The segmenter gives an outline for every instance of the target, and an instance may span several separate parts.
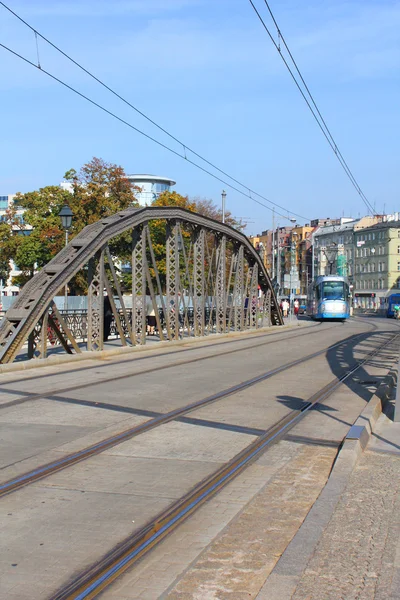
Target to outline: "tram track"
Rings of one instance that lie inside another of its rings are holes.
[[[270,340],[271,334],[267,334],[269,339],[257,344],[252,344],[241,347],[194,358],[189,358],[176,361],[175,362],[146,369],[137,372],[124,374],[101,379],[94,381],[61,388],[57,388],[44,392],[40,392],[36,394],[29,392],[26,397],[13,400],[0,404],[0,410],[27,403],[33,401],[56,395],[75,391],[130,378],[149,374],[163,370],[174,368],[240,352],[282,342],[295,339],[299,337],[304,337],[304,331],[291,336],[282,338],[282,340]],[[207,345],[207,349],[214,346],[219,347],[223,345],[246,341],[247,340],[233,340]],[[151,356],[141,357],[135,360],[152,359],[167,356],[167,353],[161,353]],[[196,348],[187,348],[173,352],[179,354],[202,349],[198,347]],[[318,327],[318,330],[308,333],[308,335],[314,335],[322,332]],[[323,331],[335,328],[337,323],[329,327],[324,328]],[[126,361],[118,361],[112,363],[113,367]],[[265,335],[255,336],[251,338],[251,343],[254,338],[267,337]],[[75,374],[81,372],[86,369],[80,369],[76,371],[71,371]],[[321,325],[320,323],[318,325],[312,326],[306,329],[312,329]],[[99,368],[99,365],[87,368],[90,369]],[[16,382],[8,382],[4,385],[11,385]],[[23,395],[24,392],[15,392]],[[30,380],[25,378],[24,382]]]
[[[65,456],[59,460],[50,462],[33,469],[0,484],[0,497],[12,493],[25,486],[29,485],[105,451],[126,441],[179,418],[193,411],[223,399],[260,383],[272,377],[309,361],[320,356],[329,351],[348,343],[349,337],[334,344],[268,371],[211,395],[168,412],[154,417],[145,422],[114,435],[106,438],[97,443]],[[353,337],[351,342],[355,342],[367,332],[363,332]],[[374,324],[369,324],[372,330],[378,327]]]
[[[400,333],[395,333],[392,337],[373,349],[362,359],[356,361],[340,376],[335,378],[311,396],[301,409],[291,411],[225,464],[207,477],[144,526],[130,536],[57,592],[52,596],[52,600],[88,600],[94,598],[108,586],[127,569],[131,567],[203,504],[218,492],[264,452],[267,448],[280,439],[293,427],[318,403],[322,403],[361,368],[382,350],[400,338]]]
[[[146,355],[137,357],[133,352],[131,356],[127,353],[124,353],[124,358],[119,360],[111,359],[113,365],[125,364],[131,362],[138,362],[155,358],[163,357],[167,354],[179,354],[199,350],[203,346],[186,347],[182,349],[175,349],[176,345],[169,348],[164,346],[166,351],[155,354],[147,354],[148,350],[154,350],[148,346],[131,346],[139,352],[146,352]],[[246,333],[251,334],[251,340],[268,337],[269,339],[273,337],[284,335],[292,332],[292,329],[283,329],[277,328],[276,333],[270,333],[270,330],[256,334],[253,333],[254,330],[246,330]],[[240,338],[230,339],[223,341],[216,341],[211,344],[207,343],[207,348],[240,343],[249,339],[246,337]],[[99,368],[99,364],[66,370],[62,372],[66,374],[93,370]],[[192,343],[193,337],[180,339],[180,344]],[[313,329],[322,326],[323,322],[319,322],[307,327],[307,329]],[[199,344],[210,339],[211,336],[204,336],[204,338],[196,338]],[[52,373],[41,375],[41,377],[50,378],[58,375],[58,373]],[[24,378],[24,381],[35,380],[37,376]],[[12,380],[6,384],[12,384],[20,380]],[[329,329],[337,325],[335,324],[325,329]],[[47,366],[53,366],[50,361]],[[98,358],[102,360],[101,353]],[[21,361],[13,364],[21,364]],[[94,356],[92,360],[97,360]],[[291,339],[286,337],[282,339]]]

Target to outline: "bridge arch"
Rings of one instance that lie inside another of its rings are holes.
[[[147,207],[127,209],[86,227],[38,273],[24,287],[21,293],[0,323],[0,363],[7,363],[13,361],[25,343],[29,343],[29,356],[42,358],[47,355],[49,334],[69,353],[82,351],[82,341],[85,337],[87,350],[102,350],[104,331],[104,296],[106,291],[115,328],[123,345],[145,344],[146,338],[146,303],[150,303],[150,310],[154,311],[160,339],[178,339],[183,331],[196,336],[283,324],[270,278],[258,254],[244,234],[223,223],[178,207]],[[88,301],[85,333],[80,326],[80,337],[68,323],[68,316],[58,310],[53,300],[76,273],[83,269],[88,264]],[[132,307],[128,307],[126,299],[122,294],[108,243],[117,236],[132,230]],[[154,220],[163,220],[166,224],[166,282],[162,286],[152,244],[149,225]]]

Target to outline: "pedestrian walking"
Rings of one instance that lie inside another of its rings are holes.
[[[289,303],[285,298],[282,302],[282,304],[283,316],[286,317],[288,316],[289,304]]]
[[[107,341],[111,331],[111,325],[113,317],[113,312],[111,307],[111,303],[108,295],[104,297],[104,303],[103,326],[103,341]]]
[[[154,307],[152,305],[151,308],[147,316],[147,335],[150,336],[154,336],[155,334],[156,320]]]
[[[294,302],[294,313],[297,318],[298,316],[300,304],[298,299],[295,299]]]

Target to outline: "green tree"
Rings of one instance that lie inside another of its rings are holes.
[[[59,213],[64,204],[68,204],[74,214],[70,234],[70,239],[79,233],[84,227],[137,203],[134,193],[135,189],[127,178],[121,166],[108,163],[98,158],[94,158],[77,172],[73,168],[65,174],[65,178],[72,184],[72,193],[57,186],[49,186],[24,194],[18,194],[13,202],[24,209],[24,224],[16,228],[15,223],[12,227],[14,234],[27,234],[30,229],[29,235],[16,235],[13,252],[13,258],[23,273],[15,283],[22,284],[31,277],[34,269],[41,268],[55,256],[64,246],[65,235],[61,225]],[[123,235],[113,242],[112,254],[125,256],[130,248],[130,235]],[[76,293],[86,292],[86,273],[79,273],[71,281],[71,290]]]
[[[10,273],[10,261],[13,257],[14,254],[12,229],[8,222],[1,222],[0,225],[0,278],[5,285]]]

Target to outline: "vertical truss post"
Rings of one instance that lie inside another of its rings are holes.
[[[132,340],[133,336],[132,332],[132,328],[129,315],[125,305],[121,288],[115,269],[110,251],[108,245],[106,248],[106,255],[111,274],[114,287],[117,293],[121,308],[124,319],[125,328],[128,333],[129,339],[133,345],[134,342]],[[118,320],[116,319],[117,327],[118,325]],[[125,338],[125,331],[123,336]],[[120,323],[120,317],[119,320]]]
[[[218,258],[216,278],[216,329],[217,333],[224,333],[226,330],[226,236],[222,236],[219,242],[218,253]]]
[[[245,307],[244,286],[244,250],[241,244],[237,250],[236,265],[236,272],[235,276],[233,300],[234,312],[234,327],[235,331],[243,329]]]
[[[205,310],[205,268],[204,264],[205,260],[205,230],[202,228],[195,232],[193,248],[194,264],[193,283],[194,281],[193,290],[194,327],[194,332],[195,336],[204,336]]]
[[[271,324],[271,290],[267,290],[264,294],[263,301],[263,308],[262,325],[263,327],[272,325]]]
[[[28,340],[28,359],[41,359],[46,358],[47,354],[48,330],[48,309],[47,306],[43,314],[37,322],[34,328],[29,335]]]
[[[145,344],[146,337],[146,230],[140,227],[133,230],[132,265],[132,339],[133,343]]]
[[[179,230],[177,222],[167,226],[166,255],[166,265],[167,269],[166,278],[167,313],[168,333],[170,339],[179,339],[179,294],[179,245],[178,238]]]
[[[167,312],[160,278],[158,269],[151,238],[150,231],[147,224],[144,229],[145,229],[147,237],[147,241],[149,252],[151,264],[152,268],[153,268],[157,286],[155,290],[159,292],[158,293],[161,305],[163,318],[163,322],[165,321],[167,329],[167,336],[169,339],[168,329],[168,325]],[[159,312],[156,316],[156,320],[161,340],[164,341],[164,334],[162,328],[163,323],[161,324]],[[156,304],[154,306],[155,311],[158,312]],[[150,292],[152,288],[149,282]],[[150,272],[149,275],[150,278]],[[156,302],[156,296],[155,299]]]
[[[88,300],[88,328],[87,349],[90,351],[99,351],[103,349],[104,331],[104,251],[100,250],[89,262]]]
[[[248,311],[249,309],[249,324],[250,328],[258,328],[258,266],[256,262],[252,268],[250,285],[249,302]]]

